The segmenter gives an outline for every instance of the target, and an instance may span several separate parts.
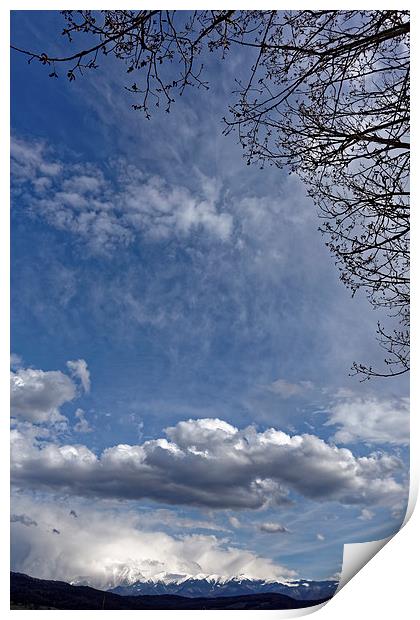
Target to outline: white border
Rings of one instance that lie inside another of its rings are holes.
[[[418,413],[415,408],[417,402],[417,385],[413,382],[411,393],[411,473],[410,504],[404,524],[404,530],[391,540],[382,551],[351,579],[351,583],[317,612],[320,619],[348,620],[356,615],[363,618],[375,617],[404,620],[414,618],[417,611],[417,585],[420,522],[419,509],[409,518],[413,511],[418,489],[420,459],[418,454],[419,438]],[[9,567],[8,556],[5,552],[9,544],[9,485],[7,472],[9,459],[8,416],[4,413],[8,410],[9,390],[8,380],[9,358],[9,213],[9,134],[10,105],[9,96],[0,98],[2,108],[1,123],[2,148],[1,153],[2,192],[0,229],[2,237],[0,247],[1,299],[0,307],[2,344],[0,386],[3,405],[2,454],[5,472],[1,479],[2,500],[1,522],[3,561],[0,565],[0,583],[2,588],[1,609],[8,614],[21,614],[26,612],[9,610]],[[10,81],[9,60],[9,38],[10,10],[51,10],[75,8],[74,3],[58,3],[54,0],[43,1],[36,5],[27,1],[5,0],[0,7],[1,49],[1,65],[0,82],[7,91]],[[263,8],[326,9],[338,8],[347,9],[384,9],[384,2],[372,1],[367,8],[365,2],[300,2],[296,0],[289,4],[266,2]],[[246,614],[248,618],[265,616],[287,618],[306,615],[319,609],[318,607],[294,611],[206,611],[206,616],[219,619]],[[417,11],[414,2],[400,2],[387,0],[386,9],[411,9],[414,36],[412,40],[412,72],[417,77],[419,51],[417,21]],[[414,256],[412,270],[412,315],[418,317],[418,297],[416,284],[420,281],[418,262],[418,213],[414,210],[412,218]],[[344,553],[360,566],[383,546],[383,540],[376,544],[366,543],[369,547],[347,545]],[[209,9],[209,3],[195,2],[159,3],[149,2],[145,5],[149,8]],[[412,352],[413,368],[417,368],[419,342],[415,323],[412,333]],[[104,0],[100,2],[86,2],[84,8],[115,9],[115,2]],[[412,173],[413,192],[416,197],[418,158],[413,148]],[[168,618],[169,612],[162,611],[141,612],[141,618]],[[230,8],[253,9],[256,2],[230,2]],[[90,618],[97,614],[103,615],[103,611],[77,611],[78,618]],[[174,618],[192,617],[193,611],[179,610],[170,612]],[[74,611],[49,611],[49,617],[66,615],[70,618]],[[417,79],[413,83],[413,110],[417,109]],[[417,135],[418,122],[416,115],[412,122],[413,134]],[[126,611],[123,616],[140,617],[137,611]],[[121,617],[121,612],[107,611],[108,616]],[[37,618],[44,618],[44,611],[32,611]],[[364,561],[360,555],[360,550],[365,554]]]

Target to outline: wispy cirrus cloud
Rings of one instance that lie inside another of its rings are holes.
[[[70,232],[82,239],[94,252],[105,253],[117,247],[130,245],[138,235],[145,235],[152,239],[187,236],[193,232],[201,232],[221,241],[226,241],[232,233],[233,219],[231,214],[219,208],[220,189],[217,182],[196,171],[200,191],[193,194],[188,188],[167,182],[159,176],[143,172],[134,166],[120,160],[108,163],[107,176],[97,165],[64,162],[57,157],[45,143],[14,138],[11,147],[13,192],[33,215],[40,216],[57,229]]]
[[[79,379],[85,392],[89,392],[91,387],[90,376],[90,372],[87,365],[86,361],[82,359],[66,362],[69,369],[73,377]]]
[[[85,413],[82,409],[78,408],[74,414],[77,420],[78,420],[74,426],[73,428],[75,432],[82,433],[89,433],[93,431],[88,421],[85,417]]]
[[[267,388],[270,392],[277,394],[286,399],[295,396],[299,396],[310,390],[314,387],[313,383],[310,381],[300,381],[296,383],[290,382],[282,378],[280,378],[270,384]]]

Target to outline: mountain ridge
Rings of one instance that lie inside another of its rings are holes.
[[[205,596],[203,597],[237,596],[253,594],[275,593],[290,596],[296,600],[307,600],[332,597],[339,583],[333,580],[316,581],[310,580],[291,580],[282,582],[272,579],[252,579],[245,576],[228,577],[219,575],[210,575],[198,574],[194,576],[169,574],[165,573],[159,577],[155,576],[150,579],[143,579],[130,583],[123,583],[108,590],[108,591],[125,596],[146,595],[179,595],[189,597]]]
[[[326,602],[330,597],[322,600],[298,601],[289,596],[273,593],[269,594],[205,598],[194,598],[171,595],[149,596],[123,596],[110,592],[95,589],[88,586],[74,586],[62,581],[44,580],[36,578],[20,573],[10,572],[10,587],[11,609],[146,609],[294,609],[313,606]]]

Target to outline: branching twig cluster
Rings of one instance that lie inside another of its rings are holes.
[[[88,69],[97,69],[101,56],[112,55],[125,64],[126,72],[136,77],[125,88],[137,98],[132,108],[142,110],[149,118],[152,106],[162,106],[169,112],[176,92],[181,94],[187,86],[209,87],[203,76],[203,52],[221,51],[223,58],[232,46],[244,46],[255,52],[255,59],[245,83],[237,81],[236,100],[225,120],[225,133],[237,131],[248,163],[255,161],[281,166],[286,165],[304,180],[322,218],[321,229],[336,260],[342,281],[354,292],[363,288],[374,307],[384,307],[399,320],[400,328],[389,333],[379,324],[378,338],[387,355],[385,372],[355,362],[353,369],[365,377],[397,375],[409,369],[409,15],[406,11],[327,11],[310,11],[62,11],[67,25],[62,32],[70,41],[85,34],[90,44],[69,56],[55,57],[12,47],[51,68],[50,77],[58,77],[57,65],[64,65],[71,81]]]

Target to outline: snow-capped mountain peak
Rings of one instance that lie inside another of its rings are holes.
[[[333,595],[339,582],[330,580],[322,581],[312,581],[304,580],[279,582],[273,579],[253,579],[243,575],[232,576],[198,573],[193,575],[162,572],[130,583],[121,583],[116,587],[110,588],[113,592],[123,595],[160,595],[164,594],[197,597],[235,596],[247,594],[277,593],[286,594],[298,600],[316,600],[329,597]]]

